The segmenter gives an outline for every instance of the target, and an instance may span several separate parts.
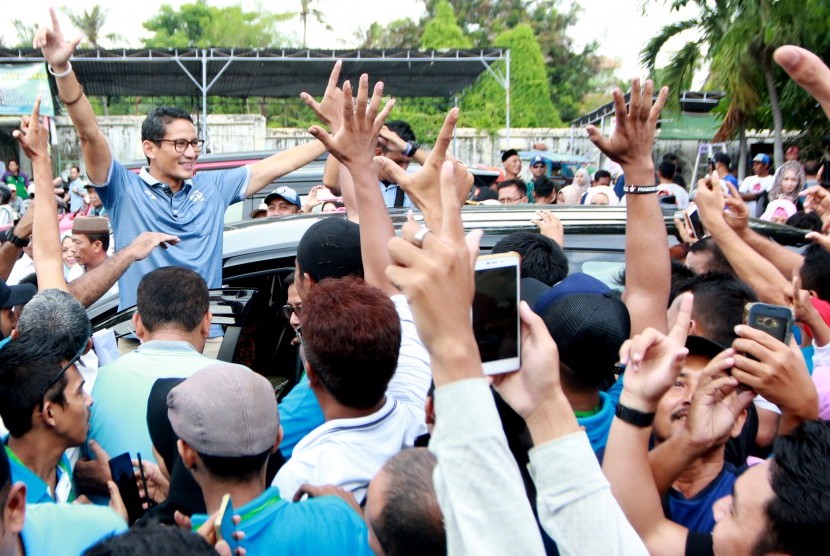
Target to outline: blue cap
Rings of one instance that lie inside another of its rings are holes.
[[[538,155],[535,155],[531,160],[531,161],[530,165],[533,166],[540,163],[545,164],[545,160],[542,156]]]
[[[297,192],[293,189],[286,186],[280,186],[275,189],[264,198],[264,203],[268,204],[273,198],[277,196],[281,197],[288,202],[297,206],[302,206]]]
[[[767,154],[759,153],[753,158],[753,162],[760,162],[766,165],[770,165],[770,158]]]
[[[606,294],[610,292],[610,288],[605,284],[599,280],[587,274],[579,272],[572,273],[553,286],[546,292],[538,297],[536,301],[535,308],[537,313],[545,309],[559,299],[566,296],[574,294]]]

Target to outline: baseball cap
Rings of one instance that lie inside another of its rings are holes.
[[[219,363],[207,367],[197,372],[172,389],[167,396],[168,415],[173,429],[179,438],[186,442],[200,454],[221,457],[243,457],[261,454],[273,448],[278,436],[279,422],[276,396],[272,386],[266,378],[244,366],[230,363]]]
[[[518,152],[514,149],[508,149],[502,153],[501,158],[502,162],[504,162],[510,157],[514,155],[518,155]]]
[[[753,162],[760,162],[766,165],[769,165],[770,161],[770,159],[768,155],[762,153],[758,153],[753,159]]]
[[[23,305],[29,302],[33,296],[37,293],[35,286],[28,284],[23,284],[8,286],[4,280],[0,279],[0,308],[11,308],[18,305]]]
[[[334,217],[329,217],[316,222],[305,231],[298,245],[296,259],[301,272],[309,274],[313,280],[318,282],[326,278],[340,278],[346,276],[356,276],[363,277],[363,268],[361,250],[359,225],[344,218]]]
[[[533,166],[539,164],[546,164],[545,160],[542,156],[538,155],[535,155],[531,160],[531,161],[530,165]]]
[[[685,346],[689,351],[689,355],[698,355],[708,359],[712,359],[727,348],[711,340],[701,336],[691,335],[687,337]]]
[[[297,206],[302,206],[297,192],[293,189],[286,186],[280,186],[275,189],[265,197],[264,202],[267,205],[273,198],[278,196],[281,197],[288,202]]]
[[[521,300],[526,302],[530,308],[534,307],[539,297],[540,297],[550,289],[550,287],[542,282],[534,278],[526,277],[521,279],[520,284],[520,294]]]
[[[552,287],[537,300],[534,309],[542,318],[558,347],[561,361],[571,372],[572,379],[582,386],[600,388],[612,380],[615,364],[619,358],[619,349],[630,334],[630,317],[626,306],[604,283],[584,273],[573,273]]]

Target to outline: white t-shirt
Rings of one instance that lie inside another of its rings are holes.
[[[402,339],[398,365],[386,391],[386,402],[378,411],[366,417],[330,420],[313,430],[296,445],[291,458],[277,473],[272,485],[278,487],[283,498],[291,499],[301,484],[308,483],[316,485],[333,484],[352,492],[359,502],[364,499],[370,481],[387,460],[405,448],[413,445],[416,438],[426,432],[424,405],[431,378],[428,354],[417,334],[408,303],[402,294],[391,297],[401,321]]]
[[[764,177],[760,177],[756,175],[752,175],[745,178],[741,184],[739,190],[740,193],[745,194],[757,194],[763,191],[769,192],[774,184],[774,175],[769,175]],[[756,209],[756,201],[746,201],[750,216],[754,218]]]
[[[668,184],[659,184],[658,196],[667,195],[675,195],[675,203],[678,209],[686,209],[689,204],[689,194],[684,188],[674,183]]]

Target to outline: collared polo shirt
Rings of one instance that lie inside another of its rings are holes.
[[[202,356],[189,342],[153,340],[142,344],[135,350],[100,368],[92,393],[95,403],[91,408],[89,438],[93,439],[112,457],[128,451],[133,459],[139,451],[144,461],[156,462],[147,424],[147,405],[150,392],[155,382],[162,378],[187,378],[203,368],[216,363],[215,359]]]
[[[151,176],[145,167],[138,176],[113,159],[106,181],[95,186],[112,224],[116,250],[124,248],[145,231],[154,231],[179,236],[180,243],[167,249],[156,249],[144,260],[133,263],[119,279],[119,310],[135,305],[138,285],[142,277],[154,269],[166,266],[181,266],[198,272],[206,281],[210,288],[220,287],[222,282],[222,243],[225,211],[229,205],[243,200],[250,178],[250,169],[246,166],[224,171],[205,171],[197,173],[192,180],[186,180],[179,192],[173,193],[168,186]]]
[[[27,504],[51,503],[60,502],[72,502],[76,497],[74,490],[70,463],[65,454],[62,455],[57,467],[57,479],[56,494],[51,492],[48,484],[26,466],[12,451],[8,446],[8,436],[2,440],[10,463],[12,482],[20,481],[25,483],[27,488]]]
[[[27,504],[24,526],[21,532],[21,540],[27,555],[79,555],[100,541],[127,531],[127,525],[121,517],[108,507],[85,504]]]
[[[382,182],[379,182],[379,186],[381,190],[386,208],[394,208],[396,197],[399,187],[397,184],[391,184],[387,185]],[[411,208],[413,205],[408,195],[404,194],[403,203],[402,208]]]
[[[288,556],[314,554],[372,555],[368,543],[368,530],[362,518],[342,499],[332,496],[325,496],[294,503],[281,499],[279,489],[269,487],[259,496],[245,505],[234,508],[234,513],[242,518],[236,528],[246,533],[240,544],[250,554],[279,554]],[[191,518],[193,530],[198,529],[208,518],[203,514],[194,514]]]

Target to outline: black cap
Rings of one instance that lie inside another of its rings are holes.
[[[8,286],[4,280],[0,279],[0,308],[10,308],[19,305],[25,305],[37,293],[37,289],[32,284],[23,284],[12,286]]]
[[[691,335],[687,337],[685,346],[689,351],[689,355],[697,355],[711,359],[715,358],[719,354],[726,349],[726,348],[717,343],[702,336]]]
[[[359,225],[344,218],[329,217],[321,220],[312,225],[303,235],[298,245],[297,252],[297,262],[302,272],[307,273],[316,283],[326,278],[341,278],[347,276],[354,276],[363,277]]]
[[[502,162],[504,162],[510,157],[514,155],[518,156],[518,152],[514,149],[508,149],[502,153],[501,158]]]

